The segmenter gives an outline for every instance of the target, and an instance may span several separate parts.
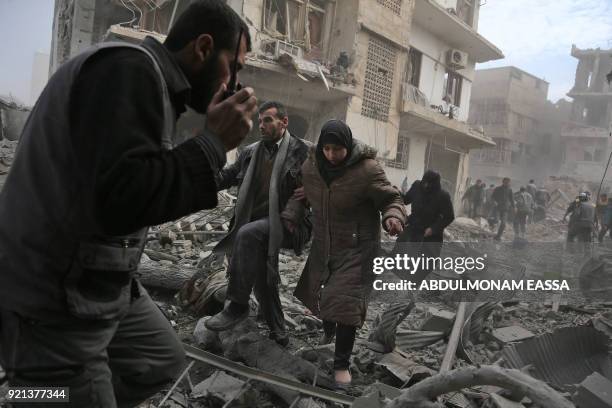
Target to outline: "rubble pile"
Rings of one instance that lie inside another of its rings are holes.
[[[13,160],[17,146],[18,141],[13,141],[2,139],[0,142],[0,190],[4,184],[5,179]]]

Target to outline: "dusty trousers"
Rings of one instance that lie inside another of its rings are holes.
[[[248,305],[250,294],[254,290],[260,309],[272,334],[281,336],[285,334],[284,318],[277,285],[271,286],[267,284],[267,255],[270,230],[268,216],[245,224],[239,229],[233,243],[233,247],[228,269],[229,280],[226,298],[231,301],[242,305]],[[289,233],[285,230],[282,244],[282,248],[292,248],[288,238]]]
[[[5,369],[10,386],[46,386],[69,387],[69,404],[51,403],[18,404],[17,407],[83,407],[100,408],[133,407],[160,390],[178,374],[184,363],[184,352],[174,330],[143,288],[138,284],[139,295],[133,299],[125,315],[116,319],[102,320],[86,320],[70,318],[54,321],[42,321],[29,319],[7,310],[0,311],[0,364]]]

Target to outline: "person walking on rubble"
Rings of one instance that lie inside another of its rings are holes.
[[[227,331],[249,315],[249,296],[254,289],[264,317],[270,330],[270,338],[285,347],[289,340],[286,333],[278,286],[279,281],[278,260],[280,248],[292,248],[298,255],[310,237],[310,221],[304,207],[290,199],[296,189],[301,186],[300,169],[308,154],[308,146],[306,142],[290,134],[288,130],[288,116],[285,107],[280,102],[266,102],[259,107],[259,124],[262,140],[246,147],[234,163],[221,171],[218,177],[218,189],[222,190],[238,184],[238,196],[230,233],[215,247],[214,252],[227,252],[229,257],[227,300],[225,308],[206,322],[206,327],[215,331]]]
[[[566,221],[568,213],[570,217],[568,225],[567,243],[573,243],[576,239],[581,243],[587,243],[592,242],[592,238],[595,221],[595,206],[589,202],[588,194],[584,192],[578,195],[577,200],[571,203],[562,219]]]
[[[382,168],[376,160],[376,150],[353,139],[351,129],[341,120],[332,120],[323,125],[316,148],[311,148],[307,161],[302,166],[303,181],[306,200],[301,202],[312,207],[313,215],[313,241],[311,251],[295,291],[295,296],[323,320],[324,332],[322,343],[326,344],[332,342],[335,335],[335,356],[334,360],[335,380],[340,385],[350,384],[349,360],[355,339],[357,328],[363,325],[366,314],[369,295],[373,280],[373,259],[377,256],[380,246],[381,213],[383,228],[392,235],[400,234],[405,217],[405,211],[399,191],[390,184]]]
[[[241,69],[251,45],[247,26],[229,6],[215,0],[202,0],[192,3],[176,21],[163,44],[149,36],[139,46],[125,43],[101,43],[67,61],[51,78],[34,107],[21,136],[18,151],[0,197],[0,361],[10,386],[47,387],[68,387],[71,407],[133,407],[164,387],[181,370],[185,359],[182,345],[168,321],[134,277],[146,240],[147,226],[160,224],[218,204],[214,175],[225,162],[226,152],[238,146],[250,130],[257,103],[252,88],[245,88],[224,100],[232,68]],[[174,123],[187,106],[207,115],[205,127],[197,136],[173,148],[172,143]]]
[[[508,211],[514,211],[514,203],[512,190],[510,187],[510,178],[504,177],[501,185],[495,188],[493,192],[492,199],[495,204],[495,208],[500,224],[496,236],[493,238],[498,241],[502,239],[501,238],[505,229]]]
[[[402,234],[398,237],[393,253],[407,253],[411,256],[418,257],[422,255],[433,258],[440,256],[445,228],[453,222],[455,217],[452,201],[449,193],[442,189],[440,174],[432,170],[427,170],[421,180],[414,181],[409,190],[403,197],[403,203],[412,207]],[[431,270],[425,266],[415,273],[409,278],[418,283],[427,277]]]
[[[527,218],[533,214],[534,206],[533,196],[527,191],[526,187],[520,187],[520,190],[515,195],[514,199],[516,212],[515,213],[513,223],[515,238],[525,238]]]
[[[599,243],[603,243],[606,232],[610,232],[610,237],[612,240],[612,197],[607,197],[607,204],[602,216],[600,223],[601,223],[598,238]]]
[[[595,209],[596,211],[596,224],[598,235],[598,240],[601,243],[606,232],[605,225],[603,221],[604,215],[605,214],[608,202],[608,195],[604,193],[599,195],[599,199],[597,201]],[[601,239],[599,239],[599,236],[601,236]],[[603,235],[602,233],[603,230]]]
[[[493,228],[496,223],[497,218],[495,208],[495,204],[492,198],[495,188],[495,184],[490,184],[488,188],[485,191],[485,212],[488,223],[490,228]]]
[[[485,185],[479,178],[475,183],[475,184],[469,187],[464,194],[462,199],[468,203],[468,212],[470,218],[475,219],[479,214],[479,212],[485,200]]]

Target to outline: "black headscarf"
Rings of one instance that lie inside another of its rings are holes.
[[[354,143],[351,130],[343,121],[337,120],[330,120],[323,125],[319,138],[316,150],[316,154],[317,166],[320,174],[328,186],[337,178],[341,177],[346,171],[348,162],[352,152]],[[323,146],[326,144],[334,144],[344,146],[347,150],[347,155],[344,161],[338,165],[334,165],[327,160],[323,153]]]
[[[421,187],[423,191],[427,194],[435,193],[441,190],[441,179],[440,174],[432,170],[427,170],[424,174],[421,181]]]

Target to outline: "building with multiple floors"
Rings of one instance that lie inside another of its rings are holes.
[[[477,33],[480,2],[471,0],[227,0],[229,4],[248,22],[254,47],[240,76],[243,83],[253,87],[260,101],[276,99],[284,103],[290,113],[290,132],[314,142],[323,123],[330,118],[344,119],[352,129],[355,137],[377,148],[391,181],[400,187],[405,177],[412,183],[430,168],[440,171],[446,188],[456,197],[460,196],[466,183],[470,149],[495,145],[491,140],[466,124],[475,64],[502,58],[502,52]],[[56,0],[51,62],[52,70],[75,53],[92,44],[107,39],[141,40],[147,34],[163,40],[173,20],[189,5],[189,0]],[[179,122],[180,139],[189,135],[201,121],[194,119],[192,113]],[[254,129],[248,140],[258,139],[258,130]]]
[[[544,120],[554,113],[547,99],[549,83],[515,67],[510,66],[476,71],[469,116],[469,123],[482,128],[485,134],[493,138],[496,146],[473,151],[470,169],[471,176],[495,183],[505,176],[525,183],[532,178],[537,178],[546,172],[551,163],[543,158],[548,157],[544,153],[552,149],[554,135],[546,130],[551,119]]]
[[[570,176],[587,181],[600,181],[611,149],[609,139],[610,132],[612,128],[612,86],[606,81],[606,76],[612,69],[612,49],[605,50],[599,49],[579,49],[574,45],[570,54],[578,60],[575,84],[568,94],[573,100],[570,121],[562,128],[563,156],[561,174]]]

